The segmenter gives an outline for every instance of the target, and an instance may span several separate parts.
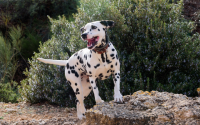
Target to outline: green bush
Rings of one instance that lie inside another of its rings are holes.
[[[0,32],[0,101],[11,102],[16,102],[18,97],[17,90],[17,83],[13,82],[12,80],[18,67],[17,58],[17,56],[21,54],[21,41],[23,41],[22,33],[22,29],[19,27],[12,27],[9,32],[9,34],[7,37],[3,37],[3,36]]]
[[[190,34],[194,29],[194,23],[186,20],[181,16],[183,4],[182,1],[176,4],[163,0],[89,0],[80,0],[80,7],[77,14],[74,14],[75,22],[68,22],[63,16],[56,20],[49,18],[52,25],[51,29],[53,34],[53,38],[42,45],[40,45],[39,53],[35,53],[32,61],[30,61],[31,66],[30,71],[25,73],[29,77],[22,82],[22,87],[20,92],[25,100],[32,102],[39,102],[44,100],[61,105],[73,106],[75,103],[75,97],[70,86],[66,82],[64,75],[64,67],[52,65],[44,64],[37,61],[38,57],[53,59],[67,59],[75,52],[87,46],[80,38],[80,28],[88,22],[99,20],[114,20],[116,25],[108,31],[108,34],[110,39],[118,51],[121,65],[121,91],[123,95],[130,94],[139,89],[146,90],[155,90],[186,94],[189,96],[195,96],[196,88],[199,87],[199,76],[200,72],[198,71],[199,65],[199,34]],[[113,99],[113,90],[114,86],[111,76],[109,79],[102,81],[98,81],[98,85],[101,98],[107,101]],[[86,99],[86,105],[91,106],[94,102],[94,98],[91,93],[89,99]]]

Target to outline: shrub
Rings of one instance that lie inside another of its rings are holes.
[[[11,102],[16,102],[18,96],[16,92],[17,92],[17,86],[16,82],[13,82],[12,80],[16,71],[18,67],[17,59],[17,55],[19,55],[21,51],[21,42],[23,39],[22,35],[22,31],[20,27],[12,27],[9,32],[9,35],[6,37],[2,37],[4,36],[0,33],[0,73],[0,101]]]
[[[186,94],[190,96],[196,95],[195,91],[199,84],[199,46],[199,34],[190,34],[194,29],[194,23],[184,19],[181,14],[183,5],[182,1],[176,4],[163,0],[101,0],[97,1],[89,0],[80,0],[80,7],[77,14],[74,14],[75,22],[68,22],[63,16],[56,20],[49,18],[52,25],[53,38],[42,45],[40,45],[39,53],[36,53],[31,62],[30,60],[31,67],[29,72],[26,72],[28,78],[22,82],[21,94],[23,95],[23,99],[30,101],[33,103],[45,100],[61,105],[74,106],[74,95],[70,86],[66,82],[64,76],[64,68],[58,66],[39,63],[36,59],[38,57],[54,59],[68,59],[73,53],[86,46],[86,44],[81,39],[79,29],[88,22],[99,20],[114,20],[116,23],[115,27],[109,30],[108,33],[110,39],[118,51],[121,65],[121,91],[123,95],[127,94],[131,94],[135,91],[140,89],[145,90],[153,90],[166,91]],[[101,97],[105,100],[109,100],[113,99],[113,90],[114,86],[111,76],[109,79],[102,81],[98,81],[98,85]],[[95,98],[91,97],[86,102],[89,106],[93,105],[94,99]]]

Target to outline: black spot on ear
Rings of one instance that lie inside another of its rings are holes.
[[[102,25],[111,27],[114,26],[114,21],[106,20],[102,20],[104,21],[100,21],[100,22]]]
[[[82,34],[84,31],[84,27],[80,27],[82,28],[80,30]]]

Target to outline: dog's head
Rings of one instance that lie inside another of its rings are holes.
[[[96,47],[100,47],[98,46],[105,45],[106,43],[106,32],[107,28],[109,28],[113,26],[114,26],[114,21],[110,21],[104,20],[106,21],[97,21],[89,23],[88,23],[83,27],[81,29],[81,38],[85,41],[87,41],[87,45],[88,49],[94,49]]]

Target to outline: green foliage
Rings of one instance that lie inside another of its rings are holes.
[[[127,94],[131,94],[135,91],[140,89],[145,90],[155,90],[186,94],[189,96],[195,96],[196,88],[199,87],[199,56],[199,39],[200,37],[198,33],[191,35],[191,33],[194,29],[194,23],[186,20],[181,16],[183,4],[182,1],[175,4],[165,0],[84,0],[80,0],[80,7],[77,14],[74,14],[75,22],[69,22],[63,17],[61,17],[57,20],[50,18],[52,25],[51,29],[53,34],[53,38],[40,46],[39,53],[36,53],[31,62],[30,60],[31,67],[29,73],[27,70],[26,74],[28,78],[22,82],[21,94],[23,95],[23,99],[32,102],[39,102],[44,100],[61,105],[73,106],[75,98],[71,88],[66,82],[64,75],[64,67],[52,65],[44,64],[37,61],[38,57],[53,59],[67,59],[75,52],[87,46],[81,39],[79,29],[88,22],[99,20],[114,20],[116,25],[108,31],[109,38],[118,51],[121,65],[121,91],[123,95]],[[113,99],[113,82],[111,76],[109,79],[102,81],[98,81],[98,86],[101,98],[107,101]],[[86,104],[90,106],[93,105],[94,99],[93,95],[91,93],[88,100],[86,98]]]
[[[8,102],[6,103],[10,102],[15,103],[18,101],[19,95],[17,89],[17,87],[18,83],[12,81],[11,83],[0,83],[0,102]]]
[[[17,27],[12,27],[9,32],[9,35],[7,37],[3,37],[2,33],[1,35],[0,33],[0,69],[1,67],[0,74],[1,82],[7,82],[12,80],[16,71],[17,67],[17,59],[16,57],[19,53],[20,55],[21,47],[21,41],[23,40],[22,35],[22,31],[20,27],[19,26]]]
[[[11,102],[16,102],[17,100],[18,95],[16,93],[17,90],[14,90],[17,88],[17,84],[14,82],[10,82],[8,81],[12,81],[13,78],[18,66],[17,61],[17,55],[20,54],[21,48],[21,41],[23,40],[22,35],[22,31],[20,27],[12,27],[9,32],[9,36],[6,38],[2,36],[4,35],[0,34],[0,101]]]

